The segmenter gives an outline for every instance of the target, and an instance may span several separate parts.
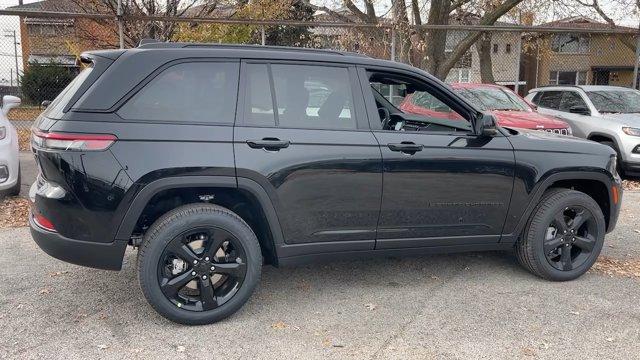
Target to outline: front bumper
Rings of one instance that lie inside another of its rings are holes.
[[[9,189],[14,187],[18,179],[19,166],[18,149],[15,143],[9,139],[9,135],[8,137],[0,141],[0,191]],[[8,173],[8,176],[4,175]]]
[[[122,262],[127,245],[127,241],[114,241],[110,243],[100,243],[85,241],[80,241],[67,238],[57,233],[45,230],[36,224],[30,213],[29,220],[32,237],[38,246],[46,253],[51,256],[60,260],[78,265],[101,269],[112,270],[120,270],[122,266]]]

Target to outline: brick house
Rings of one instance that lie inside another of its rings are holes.
[[[118,46],[118,39],[115,30],[115,23],[106,26],[91,19],[62,17],[58,18],[52,17],[37,17],[25,15],[20,17],[20,28],[23,65],[25,69],[32,64],[57,64],[78,70],[77,56],[85,50],[100,48],[113,48]],[[46,0],[7,8],[7,10],[18,12],[22,11],[29,12],[39,11],[56,12],[80,12],[75,2],[70,0]]]
[[[633,77],[636,58],[634,49],[635,39],[633,34],[575,33],[558,32],[553,34],[542,34],[531,38],[526,42],[530,45],[525,53],[523,62],[527,65],[524,75],[530,88],[548,85],[580,85],[584,84],[605,85],[613,85],[631,87],[633,83]],[[638,31],[634,29],[620,26],[614,28],[609,24],[603,23],[584,17],[572,17],[540,25],[542,27],[562,29],[571,28],[590,30],[621,30]]]

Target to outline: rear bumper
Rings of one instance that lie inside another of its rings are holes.
[[[630,175],[636,175],[640,174],[640,162],[623,162],[622,165],[623,170]]]
[[[122,266],[122,262],[127,244],[127,241],[114,241],[110,243],[100,243],[76,240],[67,238],[57,233],[48,231],[40,227],[33,221],[33,217],[30,214],[29,219],[32,236],[37,245],[46,253],[51,256],[60,260],[78,265],[101,269],[112,270],[120,270]]]

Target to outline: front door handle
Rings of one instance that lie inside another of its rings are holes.
[[[289,147],[290,142],[285,140],[281,140],[277,138],[264,138],[261,140],[247,140],[246,142],[248,146],[254,149],[263,149],[269,151],[278,151],[281,149]]]
[[[414,154],[419,151],[422,151],[423,147],[424,146],[420,144],[416,144],[412,142],[403,142],[401,143],[391,143],[387,145],[388,147],[391,151],[402,152],[408,154]]]

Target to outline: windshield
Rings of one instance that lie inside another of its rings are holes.
[[[609,90],[605,91],[586,91],[587,95],[599,112],[604,113],[640,113],[640,92],[631,90]]]
[[[455,91],[484,111],[490,110],[523,111],[529,111],[530,107],[523,100],[513,93],[500,88],[488,88],[469,88],[455,89]]]

